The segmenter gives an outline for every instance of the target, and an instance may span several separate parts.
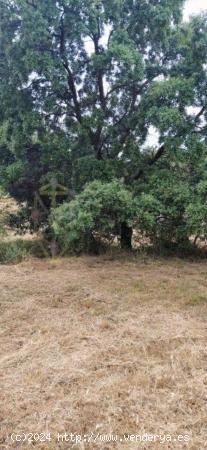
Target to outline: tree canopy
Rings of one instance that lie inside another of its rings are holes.
[[[148,207],[150,215],[153,208],[150,199],[160,205],[158,215],[166,216],[169,228],[184,226],[189,214],[197,211],[206,200],[207,189],[205,179],[206,175],[207,91],[207,17],[204,13],[184,23],[182,15],[184,0],[59,0],[2,0],[0,7],[0,168],[1,185],[17,199],[31,204],[34,193],[53,176],[76,194],[84,188],[85,184],[97,179],[109,184],[113,179],[121,179],[135,196],[143,199],[143,210]],[[150,131],[158,135],[158,141],[156,145],[148,139]],[[192,232],[196,233],[195,222],[191,221]]]

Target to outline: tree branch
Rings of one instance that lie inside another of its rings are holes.
[[[198,124],[197,126],[198,120],[201,116],[202,116],[205,111],[207,106],[205,104],[205,107],[204,105],[196,115],[194,119],[196,128],[199,128]]]
[[[74,105],[76,116],[80,124],[82,122],[82,118],[80,106],[77,93],[74,79],[73,74],[69,66],[65,50],[65,34],[63,16],[61,17],[60,36],[60,52],[63,65],[67,73],[67,78],[69,89],[70,89]]]
[[[206,106],[203,106],[200,111],[199,111],[195,117],[195,121],[197,121],[197,119],[198,119],[202,116],[206,109]]]
[[[99,97],[101,106],[103,111],[105,112],[106,110],[106,100],[104,90],[103,77],[103,73],[102,69],[98,69],[97,72],[97,77],[99,93]],[[100,30],[99,33],[93,33],[93,39],[95,51],[95,53],[98,57],[101,54],[99,46]]]
[[[36,11],[37,9],[37,5],[34,0],[29,1],[27,0],[26,3],[28,6],[33,7]]]
[[[148,165],[149,166],[151,166],[159,160],[164,153],[166,148],[164,144],[162,144],[157,151],[153,157],[149,160]],[[137,180],[144,174],[143,169],[139,169],[131,176],[126,178],[126,182],[128,180],[133,181]]]
[[[149,166],[151,166],[159,160],[165,152],[166,148],[165,144],[162,144],[157,151],[153,157],[149,160],[148,165]],[[138,169],[130,178],[129,176],[130,181],[134,181],[139,179],[143,174],[143,169]],[[195,123],[203,114],[206,109],[206,106],[203,106],[200,111],[199,111],[195,117]],[[175,137],[180,137],[179,135]]]

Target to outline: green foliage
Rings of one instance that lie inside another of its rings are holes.
[[[120,192],[129,189],[137,203],[136,225],[153,243],[170,242],[183,242],[192,234],[206,237],[206,205],[205,182],[207,171],[206,155],[207,109],[206,97],[207,81],[206,61],[207,57],[207,15],[203,14],[185,23],[182,19],[183,0],[63,0],[28,1],[24,0],[2,0],[0,4],[0,179],[1,186],[20,202],[24,203],[20,228],[24,229],[23,221],[29,222],[34,193],[52,177],[76,194],[87,195],[90,185],[83,191],[85,184],[100,180],[100,185],[93,184],[97,196],[93,204],[94,212],[83,206],[78,196],[68,207],[69,218],[73,209],[79,219],[71,219],[78,236],[70,235],[73,242],[78,241],[80,236],[97,229],[104,233],[113,235],[123,219],[122,210],[112,208],[108,191],[109,212],[112,216],[107,225],[96,218],[100,212],[99,203],[103,198],[104,186],[110,186],[114,179],[122,180],[128,188],[119,183]],[[157,146],[149,146],[148,136],[154,126],[159,137]],[[118,189],[114,188],[119,206]],[[47,213],[43,221],[47,224]]]
[[[4,214],[0,213],[0,238],[5,235],[5,218]]]
[[[30,242],[28,246],[28,242],[18,239],[20,240],[10,241],[1,241],[0,244],[0,263],[3,264],[9,264],[18,263],[20,262],[30,255]]]
[[[132,225],[136,212],[136,204],[132,197],[131,192],[125,188],[122,182],[115,180],[110,183],[103,183],[99,181],[90,182],[81,193],[76,196],[76,198],[69,203],[65,203],[53,211],[52,218],[53,229],[58,240],[63,243],[68,244],[71,249],[77,251],[83,251],[90,250],[91,245],[95,239],[104,238],[109,241],[117,235],[120,236],[120,228],[122,222],[126,222],[129,226]]]
[[[155,193],[154,196],[150,194],[142,194],[138,202],[138,212],[137,227],[141,230],[142,234],[149,238],[156,247],[172,245],[173,243],[179,245],[187,241],[190,236],[188,234],[188,229],[186,217],[187,198],[185,190],[183,187],[172,188],[172,186],[170,191],[165,191],[164,195],[160,195],[160,192]]]
[[[195,237],[195,238],[198,237],[202,240],[207,240],[207,204],[204,204],[200,203],[200,198],[196,204],[196,202],[192,204],[192,203],[189,204],[187,209],[188,225],[189,234]]]
[[[0,239],[6,236],[6,230],[8,223],[8,214],[4,208],[3,207],[0,211]],[[1,199],[1,195],[3,199],[4,197],[5,199],[5,195],[2,190],[2,193],[0,188],[0,201]]]
[[[207,198],[206,165],[207,148],[204,143],[200,144],[196,137],[189,140],[190,150],[179,146],[176,152],[169,158],[167,154],[164,159],[157,164],[156,169],[149,171],[148,178],[142,185],[136,186],[136,194],[138,201],[138,213],[137,224],[143,235],[147,236],[156,246],[175,244],[182,246],[188,243],[190,239],[197,236],[201,239],[206,239],[207,235]]]
[[[94,180],[100,180],[103,182],[109,182],[118,177],[123,170],[121,162],[117,161],[116,164],[110,160],[98,160],[92,156],[87,156],[78,159],[74,164],[73,179],[73,186],[75,186],[77,190],[82,190],[85,184],[90,182]]]

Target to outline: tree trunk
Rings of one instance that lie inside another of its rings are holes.
[[[129,227],[126,222],[122,222],[121,227],[121,248],[127,250],[131,250],[132,248],[132,231],[133,233],[132,227]]]

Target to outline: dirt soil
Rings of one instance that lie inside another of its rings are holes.
[[[0,407],[0,450],[31,449],[40,450],[73,449],[118,449],[122,450],[141,449],[180,449],[203,450],[207,449],[207,295],[207,262],[187,262],[176,258],[165,260],[115,258],[111,256],[97,257],[66,258],[59,260],[41,260],[31,259],[15,266],[0,266],[1,293],[0,298]],[[82,435],[82,442],[76,445],[73,435],[67,443],[63,438],[64,433]],[[146,433],[152,435],[153,441],[137,440]]]

